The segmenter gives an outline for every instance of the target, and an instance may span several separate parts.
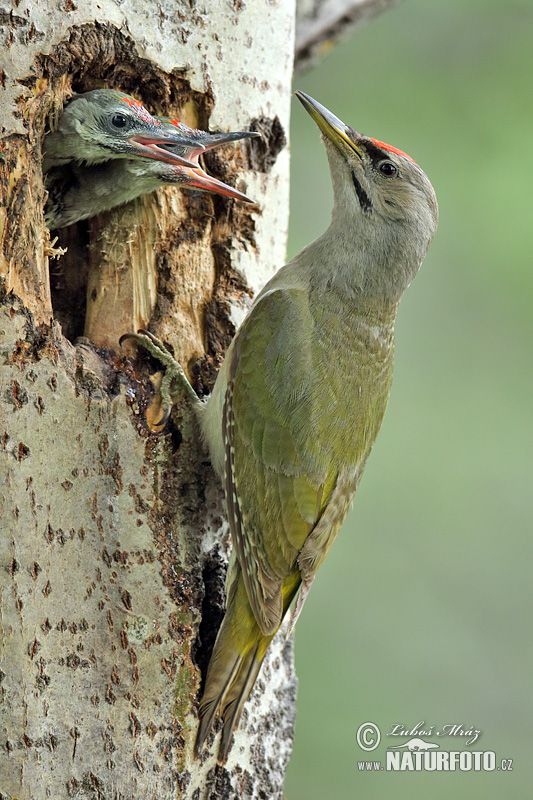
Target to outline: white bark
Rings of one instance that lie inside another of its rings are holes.
[[[291,0],[211,3],[182,0],[77,1],[52,5],[44,0],[21,0],[4,19],[6,38],[1,57],[4,87],[0,113],[6,154],[2,183],[6,203],[0,210],[2,291],[0,295],[0,435],[4,481],[0,493],[0,613],[3,630],[0,663],[0,800],[154,798],[281,798],[284,771],[291,749],[295,685],[291,651],[282,638],[274,642],[242,721],[226,768],[216,766],[215,747],[197,760],[191,755],[196,731],[195,703],[207,654],[205,639],[213,636],[218,622],[227,536],[220,490],[199,446],[196,431],[186,406],[176,413],[172,435],[157,437],[143,430],[126,399],[133,390],[140,396],[146,380],[117,356],[96,353],[87,343],[70,344],[50,316],[61,295],[51,296],[48,279],[50,247],[40,211],[44,199],[38,157],[44,126],[74,86],[117,85],[149,102],[153,86],[160,114],[177,107],[185,120],[194,122],[199,102],[206,98],[210,129],[240,129],[256,119],[271,138],[250,156],[239,150],[229,167],[242,187],[259,201],[259,211],[199,202],[169,188],[91,223],[91,295],[107,291],[106,317],[91,330],[107,332],[100,342],[115,350],[118,335],[148,313],[135,299],[129,319],[122,291],[143,263],[152,276],[162,264],[171,264],[162,302],[160,268],[156,331],[170,341],[183,362],[210,357],[212,366],[221,354],[216,335],[226,299],[237,321],[249,302],[248,286],[254,293],[285,260],[288,202],[288,152],[281,142],[288,132],[294,13]],[[72,242],[63,270],[66,283],[83,274],[88,254],[82,242]],[[197,638],[203,613],[202,642]]]

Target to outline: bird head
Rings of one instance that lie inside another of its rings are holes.
[[[368,261],[365,280],[389,295],[399,297],[418,270],[437,227],[438,209],[435,193],[429,180],[421,168],[406,153],[381,141],[362,135],[344,123],[326,108],[303,92],[297,91],[296,95],[321,130],[328,157],[334,193],[334,205],[332,225],[339,237],[353,245],[361,262]]]
[[[176,145],[186,149],[193,144],[203,150],[203,145],[197,143],[188,135],[174,126],[164,125],[147,111],[145,107],[129,95],[115,90],[99,89],[74,97],[64,108],[57,130],[47,135],[45,142],[44,170],[72,161],[83,162],[90,164],[99,163],[118,158],[131,158],[140,157],[193,167],[194,163],[183,156],[179,151],[175,152],[165,149],[163,145]]]

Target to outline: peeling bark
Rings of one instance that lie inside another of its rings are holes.
[[[164,436],[149,431],[158,414],[154,397],[159,366],[146,357],[134,365],[118,347],[120,334],[147,325],[174,349],[201,395],[210,391],[223,353],[257,290],[284,261],[288,204],[287,147],[294,13],[292,2],[240,4],[137,0],[64,3],[53,8],[43,1],[18,0],[5,18],[2,51],[0,262],[0,448],[4,481],[0,493],[0,616],[3,634],[0,649],[0,800],[159,798],[280,798],[293,732],[295,685],[291,645],[280,636],[273,646],[245,711],[227,765],[216,766],[214,742],[198,759],[193,758],[197,699],[223,609],[228,536],[220,488],[202,448],[187,404],[177,408]],[[50,236],[43,222],[42,140],[69,95],[102,86],[116,87],[136,96],[153,112],[178,116],[188,124],[212,130],[256,128],[264,138],[205,156],[208,172],[257,198],[260,206],[252,209],[225,199],[167,188]]]

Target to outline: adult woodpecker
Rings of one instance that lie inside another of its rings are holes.
[[[48,172],[51,168],[73,163],[84,164],[96,164],[116,159],[143,157],[191,167],[195,166],[182,153],[164,149],[163,145],[176,145],[180,147],[196,146],[203,150],[202,145],[182,131],[178,126],[168,124],[151,115],[146,108],[132,97],[117,90],[101,89],[74,96],[64,107],[56,130],[45,135],[43,149],[43,172]]]
[[[218,760],[225,761],[230,747],[232,732],[255,681],[268,646],[293,602],[290,629],[294,625],[313,581],[346,516],[385,413],[392,380],[394,322],[400,298],[420,267],[438,223],[438,208],[434,190],[421,168],[402,151],[356,132],[305,93],[296,94],[320,129],[327,153],[334,193],[334,207],[330,226],[323,235],[303,250],[267,283],[231,343],[207,404],[197,398],[180,367],[150,334],[132,336],[168,366],[161,392],[167,408],[172,401],[172,380],[192,399],[214,466],[224,483],[233,548],[226,584],[227,610],[214,646],[199,707],[198,750],[203,746],[217,713],[224,719]]]
[[[200,154],[229,142],[257,136],[254,132],[235,132],[210,134],[202,131],[193,131],[200,141],[186,146],[173,146],[173,151],[178,150],[186,155],[193,167],[189,167],[141,158],[133,159],[118,159],[90,166],[68,165],[50,169],[47,175],[46,184],[49,194],[45,210],[45,221],[50,230],[64,227],[130,201],[139,196],[153,191],[164,184],[219,194],[251,203],[255,202],[243,193],[207,174],[201,167],[198,160]]]

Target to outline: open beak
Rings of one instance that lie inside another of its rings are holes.
[[[195,139],[193,144],[191,144],[187,153],[191,163],[198,169],[200,166],[198,160],[200,155],[208,151],[228,143],[234,142],[239,140],[259,137],[260,133],[249,131],[236,132],[205,134],[200,138]],[[173,152],[170,148],[169,152]]]
[[[192,140],[188,137],[176,134],[175,135],[161,131],[161,133],[154,132],[148,135],[136,135],[129,140],[131,144],[136,150],[138,155],[176,165],[194,168],[198,165],[194,162],[181,156],[176,152],[166,149],[166,146],[172,146],[184,148],[190,148],[192,144]],[[193,143],[196,150],[203,151],[203,145],[198,146],[198,143]]]
[[[324,135],[338,147],[341,152],[346,145],[361,158],[363,153],[354,140],[354,136],[357,136],[356,132],[347,126],[326,108],[308,95],[300,91],[295,91],[296,95],[308,113],[317,124]]]
[[[243,193],[207,174],[197,166],[194,170],[188,169],[182,171],[183,176],[180,181],[187,186],[199,190],[214,193],[237,199],[250,204],[255,204],[254,200]]]
[[[260,136],[259,132],[251,131],[243,131],[241,132],[215,133],[211,134],[206,134],[201,140],[205,150],[210,150],[228,143],[245,139],[256,138]]]

